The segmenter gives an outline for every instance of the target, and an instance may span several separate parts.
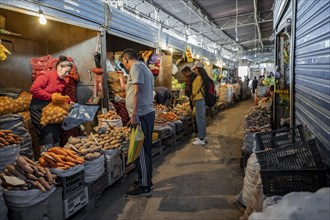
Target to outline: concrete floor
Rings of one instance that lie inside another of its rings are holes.
[[[209,121],[207,129],[207,138],[208,144],[204,146],[195,146],[191,144],[193,137],[183,145],[174,147],[156,158],[154,164],[154,175],[153,180],[155,189],[151,198],[139,198],[129,199],[125,198],[125,193],[131,187],[133,182],[137,177],[136,173],[132,172],[115,184],[107,189],[98,202],[96,210],[90,214],[83,217],[83,219],[104,220],[112,219],[125,220],[133,219],[138,220],[202,220],[239,219],[243,214],[241,209],[235,202],[235,197],[241,190],[243,183],[243,171],[239,166],[243,133],[243,124],[244,116],[253,104],[251,100],[246,100],[235,105],[221,112],[213,119]],[[80,214],[75,219],[81,219]]]

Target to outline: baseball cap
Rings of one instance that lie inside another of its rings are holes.
[[[196,68],[203,67],[203,64],[200,62],[198,61],[197,60],[192,68],[192,70]]]

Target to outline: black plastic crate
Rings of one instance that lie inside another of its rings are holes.
[[[261,175],[264,196],[280,195],[284,195],[288,193],[296,191],[296,192],[303,191],[314,192],[321,188],[328,186],[327,178],[325,169],[310,169],[306,170],[266,170],[268,171],[262,170],[260,171]]]
[[[283,128],[267,132],[263,132],[255,133],[256,145],[256,149],[257,151],[262,150],[269,148],[274,148],[288,145],[301,142],[303,141],[307,141],[309,138],[304,129],[302,125],[298,125],[298,126],[290,128]]]
[[[104,172],[99,178],[89,183],[87,183],[88,191],[88,197],[90,201],[93,198],[99,198],[102,194],[105,189],[109,186],[108,183],[108,176],[107,172]]]
[[[83,187],[76,191],[72,194],[68,198],[63,200],[64,218],[66,219],[68,218],[88,204],[89,200],[88,199],[88,191],[87,187]]]
[[[315,139],[310,140],[290,145],[275,148],[268,150],[256,152],[256,154],[261,170],[296,170],[303,169],[324,168],[323,162],[316,145]]]
[[[168,127],[161,127],[153,130],[155,131],[153,132],[157,132],[158,133],[158,137],[161,139],[165,139],[171,136],[171,129]]]
[[[83,170],[71,176],[65,177],[57,177],[59,184],[62,186],[63,190],[63,199],[67,199],[69,197],[74,194],[81,189],[85,187],[84,178],[84,170]]]

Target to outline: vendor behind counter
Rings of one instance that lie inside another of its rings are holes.
[[[157,104],[161,104],[167,106],[168,108],[171,104],[172,100],[172,94],[171,90],[165,87],[155,87],[154,90],[156,94],[155,96],[155,100]]]

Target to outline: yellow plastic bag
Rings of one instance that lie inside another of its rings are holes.
[[[130,140],[128,154],[127,164],[129,164],[133,162],[139,157],[143,143],[144,139],[144,134],[142,130],[140,125],[139,124],[136,128],[132,128],[130,135]]]

